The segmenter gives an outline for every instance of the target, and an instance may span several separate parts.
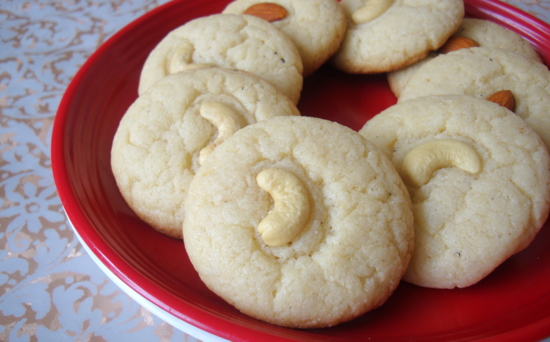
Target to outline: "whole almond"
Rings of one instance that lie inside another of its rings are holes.
[[[450,38],[449,38],[445,44],[439,49],[439,52],[444,54],[450,52],[455,51],[466,48],[477,47],[480,45],[475,41],[469,38],[460,36],[454,36]]]
[[[242,13],[245,14],[252,15],[261,18],[270,22],[281,20],[287,17],[288,13],[286,9],[278,4],[265,2],[266,3],[258,3],[251,6]]]
[[[508,90],[502,90],[493,94],[487,98],[487,100],[495,103],[508,109],[513,112],[515,112],[516,107],[516,103],[515,98],[512,92]]]

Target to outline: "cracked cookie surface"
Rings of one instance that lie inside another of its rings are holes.
[[[360,23],[354,22],[353,15],[375,0],[341,0],[341,4],[348,18],[348,30],[339,50],[334,56],[333,61],[336,67],[348,73],[380,73],[396,70],[411,64],[423,58],[431,51],[438,49],[458,28],[464,16],[464,4],[462,0],[430,0],[422,1],[400,0],[382,0],[377,3],[390,3],[389,8],[375,18],[367,22]]]
[[[290,37],[300,52],[304,67],[304,76],[310,75],[331,57],[338,49],[346,31],[347,25],[347,19],[339,2],[335,0],[302,0],[298,1],[288,0],[273,0],[269,2],[280,5],[287,10],[288,16],[283,19],[271,22],[275,26]],[[241,14],[254,4],[265,3],[261,0],[237,0],[232,2],[224,9],[223,13]]]
[[[306,328],[331,326],[354,318],[381,305],[396,288],[408,263],[413,246],[412,215],[409,199],[403,184],[388,158],[356,132],[336,123],[309,117],[279,117],[245,127],[219,146],[202,166],[190,186],[183,229],[185,246],[191,261],[202,279],[209,288],[247,315],[275,324],[289,327]],[[271,196],[257,184],[256,177],[263,169],[282,169],[298,178],[309,194],[311,206],[309,217],[297,236],[284,246],[274,247],[265,244],[257,228],[274,206]]]
[[[222,130],[229,125],[222,119],[237,115],[242,126],[281,115],[299,115],[298,109],[290,100],[268,82],[255,75],[242,71],[214,67],[187,71],[165,77],[136,99],[122,118],[114,138],[111,155],[111,166],[118,186],[125,200],[137,215],[156,229],[172,237],[182,238],[181,227],[184,215],[183,206],[189,184],[200,166],[201,151],[210,149],[218,137],[232,132]],[[221,115],[219,127],[205,117],[207,109],[212,107],[226,109],[231,108],[230,115]]]
[[[292,41],[283,33],[265,20],[251,16],[246,16],[230,14],[216,14],[208,16],[197,18],[175,29],[165,36],[151,52],[145,62],[141,72],[139,83],[140,94],[161,78],[189,64],[211,64],[221,67],[242,69],[257,75],[269,81],[278,88],[296,104],[299,100],[303,82],[303,66],[299,52]]]
[[[443,95],[447,94],[468,95],[481,98],[486,98],[501,90],[508,90],[512,92],[517,104],[515,113],[523,118],[539,135],[548,147],[550,147],[550,116],[547,111],[550,106],[550,72],[546,65],[512,51],[495,48],[483,47],[476,47],[455,51],[444,55],[440,55],[424,64],[410,77],[399,98],[399,102],[429,95]]]
[[[464,18],[460,27],[452,37],[465,37],[474,40],[479,46],[496,48],[513,51],[537,62],[541,62],[542,59],[532,45],[525,39],[517,33],[491,21],[473,18]],[[399,98],[401,92],[408,80],[423,64],[437,56],[435,52],[418,62],[403,69],[392,72],[387,75],[388,82],[393,93]]]
[[[403,162],[410,151],[427,142],[442,140],[453,140],[462,142],[472,147],[480,158],[481,170],[473,174],[456,167],[445,167],[435,171],[428,183],[418,186],[408,186],[415,218],[415,250],[404,280],[421,286],[439,288],[467,287],[478,282],[511,256],[525,248],[533,239],[546,220],[550,205],[550,157],[542,140],[520,117],[492,102],[463,95],[429,96],[403,102],[387,109],[366,123],[360,133],[384,151],[401,173]]]

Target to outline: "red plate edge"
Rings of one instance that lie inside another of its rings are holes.
[[[161,6],[130,23],[101,46],[84,64],[69,85],[60,105],[54,122],[51,153],[53,174],[61,201],[70,220],[81,237],[99,260],[126,284],[162,309],[179,318],[206,331],[219,335],[220,331],[226,332],[222,337],[233,340],[241,338],[243,334],[254,340],[267,337],[276,338],[271,334],[267,334],[252,327],[245,327],[213,315],[205,308],[188,305],[172,294],[160,290],[122,259],[94,229],[81,211],[64,167],[69,156],[65,155],[63,128],[68,114],[67,110],[71,100],[88,69],[95,61],[97,57],[129,32],[161,12],[167,12],[174,6],[185,6],[187,1],[174,1]],[[547,64],[550,60],[550,51],[543,41],[550,42],[550,26],[538,19],[512,6],[492,0],[465,0],[467,13],[473,17],[488,18],[513,30],[518,31],[515,24],[519,23],[532,31],[532,35],[526,37],[539,51]],[[508,338],[540,338],[543,330],[550,331],[550,317],[545,317],[528,326],[491,337],[501,341],[504,335]],[[212,2],[204,1],[205,12],[216,13],[222,9]],[[177,306],[186,308],[184,315],[171,309],[178,301]],[[216,330],[210,327],[216,325]],[[299,335],[302,340],[305,336]],[[283,338],[278,336],[278,341]]]

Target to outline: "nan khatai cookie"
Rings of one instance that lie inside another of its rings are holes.
[[[534,238],[547,219],[550,205],[550,156],[540,137],[518,116],[501,106],[485,100],[463,95],[428,96],[399,103],[387,109],[366,123],[360,133],[379,147],[390,157],[408,188],[411,198],[415,220],[415,251],[403,280],[425,287],[440,288],[467,287],[480,281],[511,256],[525,248]]]
[[[399,102],[428,95],[459,94],[494,100],[502,104],[507,103],[513,104],[510,109],[526,120],[529,125],[539,134],[546,145],[550,147],[550,72],[545,65],[511,51],[501,49],[481,47],[476,47],[457,51],[447,54],[441,55],[426,63],[410,78],[402,92]],[[507,91],[506,95],[501,91]],[[497,98],[493,95],[498,93]]]
[[[424,59],[408,67],[387,74],[387,76],[390,87],[394,94],[399,97],[403,88],[412,74],[418,70],[422,64],[435,57],[440,53],[446,53],[458,50],[464,48],[477,47],[479,46],[497,48],[513,51],[533,60],[538,62],[542,61],[541,57],[530,43],[518,34],[502,26],[487,20],[471,18],[465,18],[456,33],[442,46],[438,52],[434,52]]]
[[[167,75],[196,66],[211,65],[244,70],[257,75],[267,80],[277,87],[295,103],[299,100],[303,82],[303,66],[299,52],[292,41],[285,34],[265,20],[252,16],[247,16],[227,14],[216,14],[210,16],[197,18],[172,31],[153,49],[145,62],[140,76],[139,89],[140,94],[157,81]]]
[[[191,184],[185,206],[186,214],[183,226],[185,248],[200,277],[209,288],[243,313],[270,323],[293,328],[326,327],[350,320],[383,304],[397,286],[408,264],[413,245],[412,213],[406,189],[389,159],[373,145],[353,130],[333,122],[311,117],[279,117],[257,123],[242,129],[218,147],[204,163]]]
[[[348,73],[379,73],[393,71],[409,65],[425,57],[430,51],[437,50],[458,28],[464,16],[464,4],[462,0],[429,0],[420,2],[399,0],[342,0],[341,4],[348,18],[348,30],[339,50],[333,58],[334,63],[337,68]]]
[[[264,79],[246,72],[219,68],[207,68],[188,71],[167,76],[153,85],[132,104],[122,118],[114,138],[111,157],[112,170],[121,193],[126,201],[139,217],[161,232],[180,239],[184,212],[183,205],[189,184],[202,163],[216,146],[239,129],[253,123],[281,115],[299,115],[297,108],[289,99]]]
[[[308,76],[316,70],[330,58],[338,49],[346,31],[347,19],[342,8],[337,0],[274,0],[267,2],[259,0],[237,0],[230,3],[222,13],[254,15],[269,21],[290,37],[298,49],[302,58],[304,70],[303,75]]]

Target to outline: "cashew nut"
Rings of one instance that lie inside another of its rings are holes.
[[[184,71],[203,68],[207,68],[216,66],[215,64],[205,63],[192,63],[192,57],[194,49],[193,45],[189,42],[183,42],[172,55],[168,62],[167,67],[168,74],[172,74]]]
[[[434,172],[439,169],[452,166],[457,167],[470,173],[475,174],[479,172],[481,168],[481,163],[480,158],[475,149],[468,144],[458,140],[445,139],[441,140],[436,140],[427,142],[418,146],[409,152],[405,157],[402,164],[400,173],[403,180],[406,184],[415,187],[419,187],[429,182]]]
[[[310,216],[310,204],[308,191],[300,179],[290,172],[282,169],[275,168],[263,169],[257,176],[256,179],[259,186],[270,194],[274,202],[274,207],[262,221],[258,224],[258,230],[266,244],[273,247],[282,246],[290,242],[301,232]]]
[[[232,135],[247,124],[243,120],[241,113],[229,105],[224,103],[216,102],[202,102],[200,109],[200,115],[214,125],[218,131],[218,135],[214,141],[202,149],[199,153],[199,163],[202,164],[209,154],[220,144],[226,139]]]
[[[211,63],[191,63],[193,64],[188,64],[182,67],[179,71],[180,72],[192,70],[202,69],[216,67],[216,65]]]
[[[167,69],[168,73],[171,74],[176,73],[183,70],[187,65],[191,63],[192,59],[192,55],[194,51],[193,45],[189,42],[185,41],[185,42],[181,43],[178,47],[174,52],[168,62]]]
[[[355,11],[352,15],[352,19],[356,24],[360,24],[365,23],[374,19],[384,13],[393,4],[394,0],[368,0],[366,4],[362,7]]]

